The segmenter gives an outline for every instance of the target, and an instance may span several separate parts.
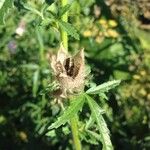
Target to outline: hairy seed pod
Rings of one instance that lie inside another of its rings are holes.
[[[70,94],[78,93],[82,91],[84,89],[85,71],[85,64],[84,55],[84,51],[83,49],[79,51],[76,55],[72,56],[71,55],[67,53],[62,44],[61,44],[60,48],[57,53],[57,55],[53,55],[51,58],[51,67],[53,70],[55,75],[55,79],[59,82],[60,88],[62,91],[62,95],[59,96],[65,95],[65,97],[69,95]]]

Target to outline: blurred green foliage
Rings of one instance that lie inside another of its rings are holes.
[[[93,85],[93,82],[99,84],[110,79],[119,79],[123,80],[122,84],[117,89],[116,94],[113,92],[108,94],[109,101],[101,100],[101,107],[105,109],[106,113],[105,117],[108,123],[109,128],[111,132],[111,138],[115,149],[121,149],[125,150],[129,149],[140,149],[146,150],[150,149],[150,50],[149,45],[150,41],[149,37],[150,33],[149,28],[150,19],[146,14],[146,4],[149,1],[137,2],[133,2],[130,0],[120,2],[117,0],[98,1],[100,0],[69,0],[70,4],[67,6],[69,10],[69,22],[75,26],[73,28],[70,24],[64,25],[61,21],[61,26],[67,30],[71,34],[69,38],[69,51],[74,52],[74,50],[84,47],[85,49],[87,63],[91,68],[93,76],[89,84]],[[0,9],[0,20],[2,21],[1,15],[6,11],[4,20],[5,24],[0,25],[0,119],[0,149],[71,149],[70,133],[65,125],[63,128],[51,133],[51,137],[46,136],[47,128],[55,119],[58,114],[62,113],[59,105],[54,102],[53,93],[57,86],[52,79],[52,73],[49,64],[49,54],[54,53],[58,49],[60,38],[58,27],[60,17],[66,9],[58,9],[59,5],[55,2],[48,0],[37,0],[25,1],[14,0],[14,5],[9,2],[5,4],[8,10]],[[101,144],[99,146],[83,142],[84,149],[101,149]],[[84,111],[88,116],[88,111],[84,107]],[[139,11],[142,5],[142,12]],[[78,32],[80,36],[80,40],[75,39],[79,39]]]

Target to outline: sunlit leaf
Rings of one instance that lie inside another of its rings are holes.
[[[76,29],[72,24],[59,20],[58,22],[61,28],[69,34],[67,35],[69,35],[73,37],[78,40],[79,40],[79,35]]]
[[[108,98],[106,94],[104,93],[99,93],[99,96],[101,100],[108,100]]]
[[[91,134],[85,131],[85,132],[80,133],[80,138],[88,143],[95,145],[98,145],[99,143],[97,139]]]
[[[43,19],[44,19],[44,17],[42,13],[36,9],[34,8],[30,5],[26,3],[23,3],[23,7],[26,9],[39,16]]]
[[[65,5],[65,6],[60,8],[59,13],[59,17],[60,17],[66,13],[69,9],[71,5],[69,4]]]
[[[113,148],[110,138],[109,134],[109,130],[108,129],[105,121],[103,117],[100,112],[101,112],[101,108],[99,106],[90,96],[86,95],[86,98],[91,111],[93,114],[94,119],[95,117],[95,123],[96,121],[99,132],[101,135],[101,139],[103,146],[103,150],[112,150]]]
[[[15,1],[11,0],[1,0],[0,3],[0,25],[4,23],[5,23],[5,15],[8,13],[9,9],[13,7],[13,2]]]
[[[90,139],[95,139],[96,141],[100,141],[101,143],[101,135],[96,133],[97,132],[89,131],[91,130],[86,130],[86,133],[92,138]]]
[[[86,124],[85,129],[90,129],[88,128],[92,127],[95,122],[95,118],[93,113],[92,113],[89,119]],[[100,114],[104,114],[106,112],[102,109],[100,109],[99,112]]]
[[[5,0],[1,0],[0,3],[0,10],[2,8],[5,2]]]
[[[47,132],[46,135],[47,136],[51,137],[55,137],[56,135],[55,130],[51,130]]]
[[[112,80],[114,81],[109,81],[98,86],[90,88],[90,89],[85,92],[88,94],[97,94],[107,92],[111,89],[119,85],[121,81],[119,80]]]
[[[62,125],[63,125],[71,119],[73,119],[71,118],[75,116],[74,115],[78,113],[81,109],[85,101],[84,95],[81,94],[80,96],[77,96],[70,100],[72,101],[70,105],[64,112],[57,120],[57,121],[47,128],[50,129],[57,128],[61,126]]]

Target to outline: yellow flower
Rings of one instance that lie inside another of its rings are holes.
[[[103,19],[100,19],[99,22],[101,25],[106,25],[107,23],[107,21]]]
[[[139,73],[143,76],[147,75],[146,74],[146,71],[144,70],[143,70]]]
[[[150,100],[150,93],[147,94],[147,99]]]
[[[106,20],[102,19],[100,19],[99,22],[102,27],[106,29],[108,28],[108,24]]]
[[[133,78],[136,80],[140,80],[141,77],[138,75],[133,75]]]
[[[139,90],[139,92],[142,96],[146,96],[147,94],[146,90],[143,88]]]
[[[83,32],[83,36],[86,37],[91,37],[92,36],[92,32],[89,30],[87,30]]]
[[[108,37],[110,37],[117,38],[118,36],[118,35],[117,31],[116,31],[112,29],[108,29],[107,31]]]
[[[104,39],[105,38],[101,36],[97,36],[95,40],[97,43],[101,43]]]
[[[110,27],[116,27],[118,25],[116,21],[114,20],[109,20],[108,23]]]
[[[27,142],[28,141],[27,136],[27,135],[24,131],[20,131],[19,134],[20,139],[25,142]]]

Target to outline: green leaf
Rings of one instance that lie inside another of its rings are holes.
[[[111,89],[119,85],[121,81],[119,80],[112,80],[114,81],[109,81],[98,86],[94,87],[91,88],[86,91],[87,94],[97,94],[107,92]]]
[[[87,129],[91,127],[95,122],[95,118],[93,117],[93,113],[92,113],[89,119],[86,123],[85,129]]]
[[[102,111],[100,110],[102,110],[96,102],[88,95],[86,95],[86,98],[89,106],[94,118],[95,118],[95,122],[96,121],[99,132],[101,135],[101,139],[103,146],[103,150],[112,150],[113,148],[110,138],[109,133],[109,131],[106,124],[104,119],[100,112]]]
[[[58,22],[61,28],[68,33],[68,35],[72,36],[73,37],[78,40],[79,40],[79,34],[78,34],[76,29],[72,24],[59,20],[58,21]]]
[[[101,100],[108,100],[108,98],[105,93],[100,93],[99,96]]]
[[[57,8],[56,1],[54,2],[49,6],[48,6],[46,10],[50,12],[52,16],[52,17],[56,18],[58,12]]]
[[[0,3],[0,10],[4,4],[5,0],[1,0]]]
[[[74,117],[75,113],[76,115],[82,107],[85,101],[84,95],[82,94],[78,96],[77,96],[70,100],[72,101],[70,105],[58,119],[57,121],[47,128],[50,129],[57,128],[61,126],[62,125],[63,125],[67,122],[73,117]]]
[[[1,0],[0,3],[0,24],[1,26],[4,22],[5,24],[5,15],[8,13],[9,9],[13,7],[13,0]]]
[[[94,113],[92,113],[89,119],[86,123],[85,129],[89,129],[91,126],[92,128],[92,126],[95,122],[95,118],[93,114]],[[99,112],[100,114],[104,114],[106,112],[102,109],[100,109]]]
[[[55,137],[56,135],[55,130],[51,130],[49,131],[45,134],[45,135],[49,137]]]
[[[34,97],[36,97],[36,96],[38,89],[38,82],[39,74],[39,70],[35,71],[35,72],[33,76],[33,85],[32,92]]]
[[[85,131],[86,132],[81,132],[80,134],[80,138],[88,143],[92,144],[97,145],[99,144],[96,138],[91,134]]]
[[[70,8],[71,5],[69,4],[65,5],[64,7],[60,7],[59,13],[59,17],[60,17],[66,13]]]
[[[31,70],[35,70],[39,69],[39,66],[37,64],[29,63],[30,64],[25,64],[21,65],[22,68],[26,68]]]
[[[93,136],[95,138],[99,141],[101,140],[101,135],[98,134],[92,131],[88,130],[86,130],[86,132]]]
[[[41,20],[44,20],[44,16],[43,16],[42,12],[39,11],[28,4],[23,3],[23,7],[26,9],[39,16],[43,19]]]
[[[87,65],[85,67],[85,76],[88,77],[86,76],[90,75],[91,71],[91,67]]]
[[[94,139],[98,141],[102,142],[101,139],[101,135],[96,133],[97,132],[89,131],[91,130],[86,130],[87,134],[92,138],[90,139]]]
[[[113,73],[114,78],[116,79],[127,80],[131,78],[131,76],[129,72],[127,72],[119,70],[114,70]]]
[[[68,127],[64,127],[63,126],[62,131],[64,134],[65,135],[71,134],[70,133],[70,131]]]

